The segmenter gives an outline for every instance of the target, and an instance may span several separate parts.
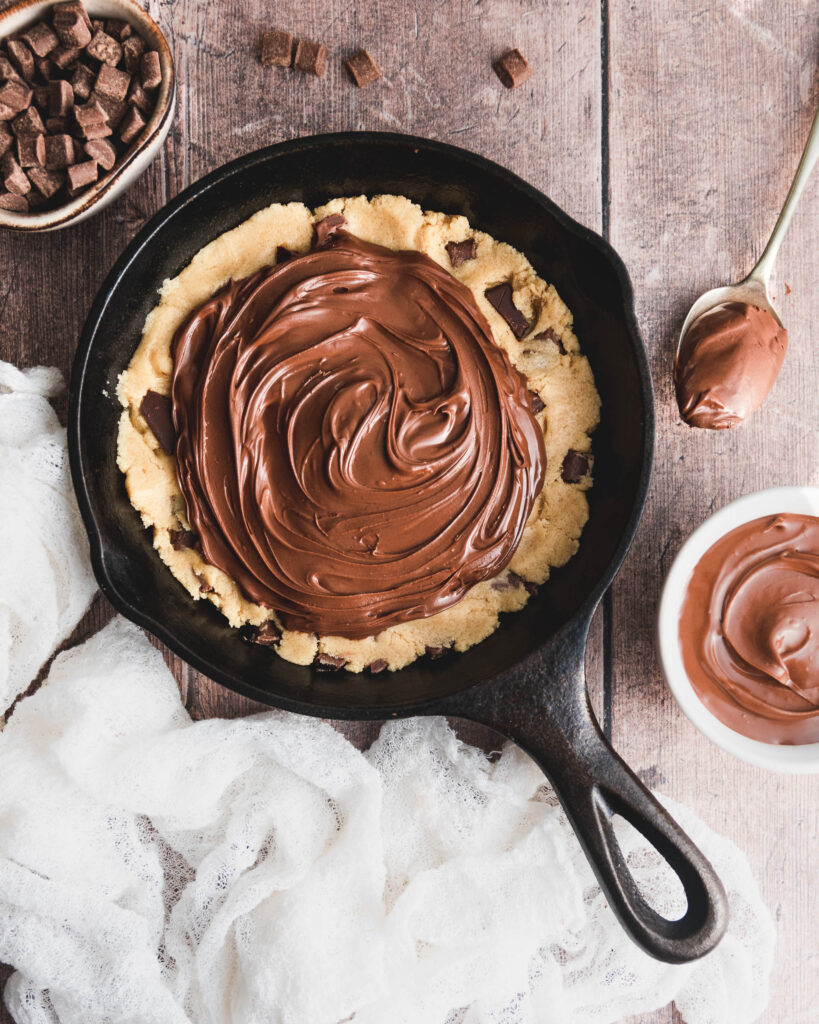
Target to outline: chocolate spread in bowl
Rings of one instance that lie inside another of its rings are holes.
[[[679,637],[684,666],[695,691],[711,712],[729,727],[749,737],[769,743],[796,744],[819,741],[819,519],[806,515],[784,514],[759,518],[731,531],[703,554],[690,579],[681,611]]]
[[[543,483],[545,460],[542,431],[534,417],[526,382],[496,343],[470,291],[424,253],[392,250],[364,242],[340,230],[340,217],[317,224],[315,250],[227,285],[183,322],[175,338],[172,394],[178,476],[190,523],[199,537],[206,560],[231,576],[250,599],[275,609],[286,628],[355,639],[370,636],[394,624],[428,616],[455,604],[473,584],[496,575],[511,559]]]
[[[787,347],[787,333],[771,313],[743,302],[727,302],[708,310],[694,321],[683,336],[675,363],[674,374],[676,394],[681,417],[691,426],[712,429],[724,429],[736,426],[761,405],[774,383],[783,363]]]

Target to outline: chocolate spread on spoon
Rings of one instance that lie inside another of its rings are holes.
[[[805,515],[783,514],[760,518],[736,528],[711,547],[693,570],[681,612],[679,640],[686,672],[701,701],[726,725],[747,736],[770,743],[795,744],[819,741],[819,519]]]
[[[787,348],[787,333],[771,313],[742,302],[727,302],[708,310],[694,321],[683,336],[675,363],[674,374],[677,399],[681,416],[691,426],[712,429],[722,429],[736,426],[761,405],[771,388],[781,368]]]
[[[498,573],[511,560],[543,481],[545,459],[542,432],[534,418],[526,382],[492,340],[491,331],[468,289],[423,253],[385,249],[338,230],[311,252],[227,285],[185,321],[175,336],[172,392],[178,474],[190,521],[207,560],[232,576],[249,599],[274,608],[287,628],[355,638],[370,636],[394,624],[435,614],[457,602],[471,586]]]

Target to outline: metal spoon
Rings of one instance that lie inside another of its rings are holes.
[[[780,327],[784,326],[774,307],[769,294],[769,284],[772,268],[798,202],[813,168],[819,158],[819,111],[817,111],[808,139],[788,195],[769,240],[758,262],[746,278],[736,284],[714,288],[701,295],[693,304],[683,324],[677,348],[678,353],[683,338],[693,321],[711,308],[729,301],[743,302],[771,313]]]

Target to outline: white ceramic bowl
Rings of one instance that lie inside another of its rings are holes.
[[[149,47],[159,52],[162,80],[157,91],[156,104],[151,117],[136,142],[114,168],[77,197],[54,209],[22,213],[0,210],[0,227],[32,232],[55,230],[80,222],[96,213],[134,183],[157,155],[170,129],[175,101],[175,78],[172,54],[169,46],[158,26],[135,0],[87,0],[85,7],[92,18],[114,18],[126,20],[148,43]],[[5,38],[20,31],[30,24],[42,19],[59,0],[21,0],[0,13],[0,38]]]
[[[770,770],[794,773],[819,773],[819,743],[792,745],[770,744],[748,738],[733,730],[713,715],[701,701],[691,684],[684,667],[679,644],[679,622],[681,609],[691,575],[697,563],[712,545],[736,527],[760,517],[782,513],[804,514],[819,517],[819,488],[789,486],[763,490],[736,500],[712,515],[689,537],[679,552],[666,578],[660,602],[658,622],[658,641],[661,663],[668,683],[680,707],[693,724],[710,740],[740,759]]]

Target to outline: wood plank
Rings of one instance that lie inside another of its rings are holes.
[[[782,0],[777,5],[691,2],[687,0],[637,0],[610,5],[611,99],[610,124],[611,237],[632,273],[640,321],[649,347],[657,398],[658,438],[653,486],[636,543],[615,585],[613,604],[613,735],[619,750],[661,790],[694,808],[712,826],[746,849],[765,898],[779,925],[772,1000],[763,1021],[809,1024],[815,1017],[819,986],[819,904],[816,893],[817,779],[773,775],[740,763],[706,742],[681,714],[665,686],[654,650],[654,616],[663,577],[684,539],[712,510],[741,495],[772,484],[819,483],[817,359],[812,331],[819,315],[815,257],[819,223],[819,180],[809,188],[780,256],[775,290],[790,334],[790,348],[783,372],[765,408],[740,429],[716,434],[691,430],[678,421],[671,385],[671,360],[681,321],[692,300],[705,289],[744,276],[764,244],[789,186],[817,101],[815,62],[819,33],[816,17],[800,0]]]

